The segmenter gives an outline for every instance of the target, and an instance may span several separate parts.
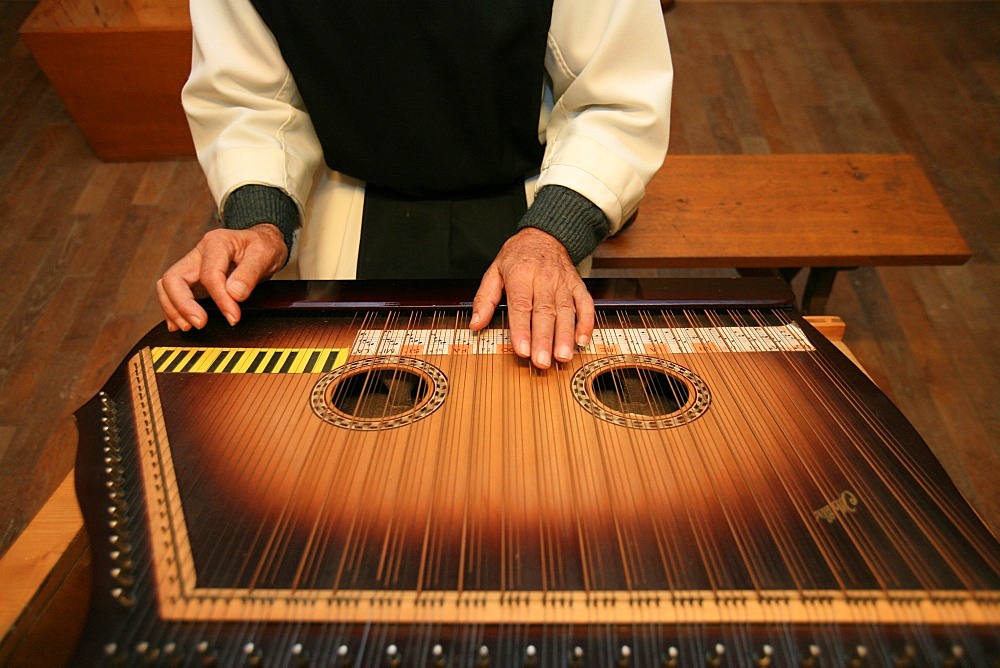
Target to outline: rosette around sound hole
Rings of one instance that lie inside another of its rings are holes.
[[[419,359],[404,357],[388,356],[361,359],[341,366],[325,375],[314,386],[310,399],[312,410],[320,419],[340,427],[358,430],[373,430],[399,427],[412,423],[429,415],[442,405],[448,393],[448,379],[440,369]]]
[[[689,423],[701,416],[709,407],[712,398],[707,384],[691,370],[670,361],[642,355],[615,355],[590,362],[579,369],[573,376],[573,394],[578,403],[586,410],[602,420],[623,426],[647,429],[658,429],[676,427]]]

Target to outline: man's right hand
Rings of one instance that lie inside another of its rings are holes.
[[[210,296],[231,325],[239,321],[241,314],[239,303],[245,300],[259,283],[269,278],[284,265],[289,252],[281,232],[276,226],[264,222],[246,230],[217,229],[206,233],[197,246],[169,268],[157,282],[157,292],[169,331],[197,329],[204,327],[208,319],[207,313],[196,301],[197,297]]]

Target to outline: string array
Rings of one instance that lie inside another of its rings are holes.
[[[914,436],[872,409],[864,384],[812,343],[783,310],[600,310],[595,339],[569,362],[542,372],[512,353],[502,321],[481,338],[469,333],[467,311],[373,311],[352,316],[270,321],[244,331],[246,345],[163,348],[141,352],[120,402],[146,406],[149,415],[124,428],[123,440],[135,439],[138,456],[123,461],[123,476],[144,480],[128,491],[131,508],[145,507],[148,536],[138,543],[133,576],[160,605],[137,611],[116,647],[211,652],[232,637],[246,658],[269,649],[288,660],[324,657],[365,665],[410,665],[415,653],[427,661],[538,662],[549,655],[571,662],[589,650],[618,663],[653,656],[664,666],[684,655],[718,659],[728,652],[767,665],[775,655],[805,662],[823,650],[845,661],[865,655],[880,665],[907,656],[986,652],[975,631],[997,625],[999,559],[995,542],[948,487]]]

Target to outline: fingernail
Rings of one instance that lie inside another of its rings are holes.
[[[556,351],[556,359],[563,361],[567,361],[571,359],[573,354],[573,349],[569,346],[560,346]]]
[[[245,299],[248,295],[248,289],[245,283],[237,280],[230,283],[228,287],[232,295],[238,299]]]
[[[230,326],[235,326],[237,322],[237,320],[236,316],[230,313],[225,313],[225,316]]]
[[[551,363],[551,359],[549,353],[542,351],[537,354],[534,359],[536,367],[544,368],[548,368]]]
[[[587,346],[590,341],[590,337],[586,335],[581,335],[577,338],[576,342],[578,346],[583,347]]]
[[[530,343],[526,341],[522,341],[517,344],[517,351],[520,356],[524,357],[528,357],[530,354]]]
[[[470,321],[470,327],[475,327],[481,321],[482,317],[479,313],[473,312]]]
[[[194,327],[199,329],[203,327],[203,322],[200,317],[194,316],[189,319],[189,321]]]
[[[168,331],[172,333],[177,331],[178,329],[177,325],[170,321],[167,321],[166,324]]]

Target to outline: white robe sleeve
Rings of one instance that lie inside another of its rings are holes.
[[[594,202],[607,216],[612,234],[636,211],[647,184],[662,164],[667,149],[673,70],[661,7],[656,0],[555,0],[546,56],[546,70],[551,82],[551,111],[540,127],[547,147],[536,189],[555,183],[572,189]]]
[[[182,102],[187,115],[198,157],[206,175],[211,192],[221,209],[229,193],[242,185],[251,183],[275,186],[286,192],[303,212],[313,186],[315,174],[322,163],[322,152],[310,119],[274,38],[248,0],[207,1],[191,0],[190,9],[193,32],[192,71],[182,93]]]

